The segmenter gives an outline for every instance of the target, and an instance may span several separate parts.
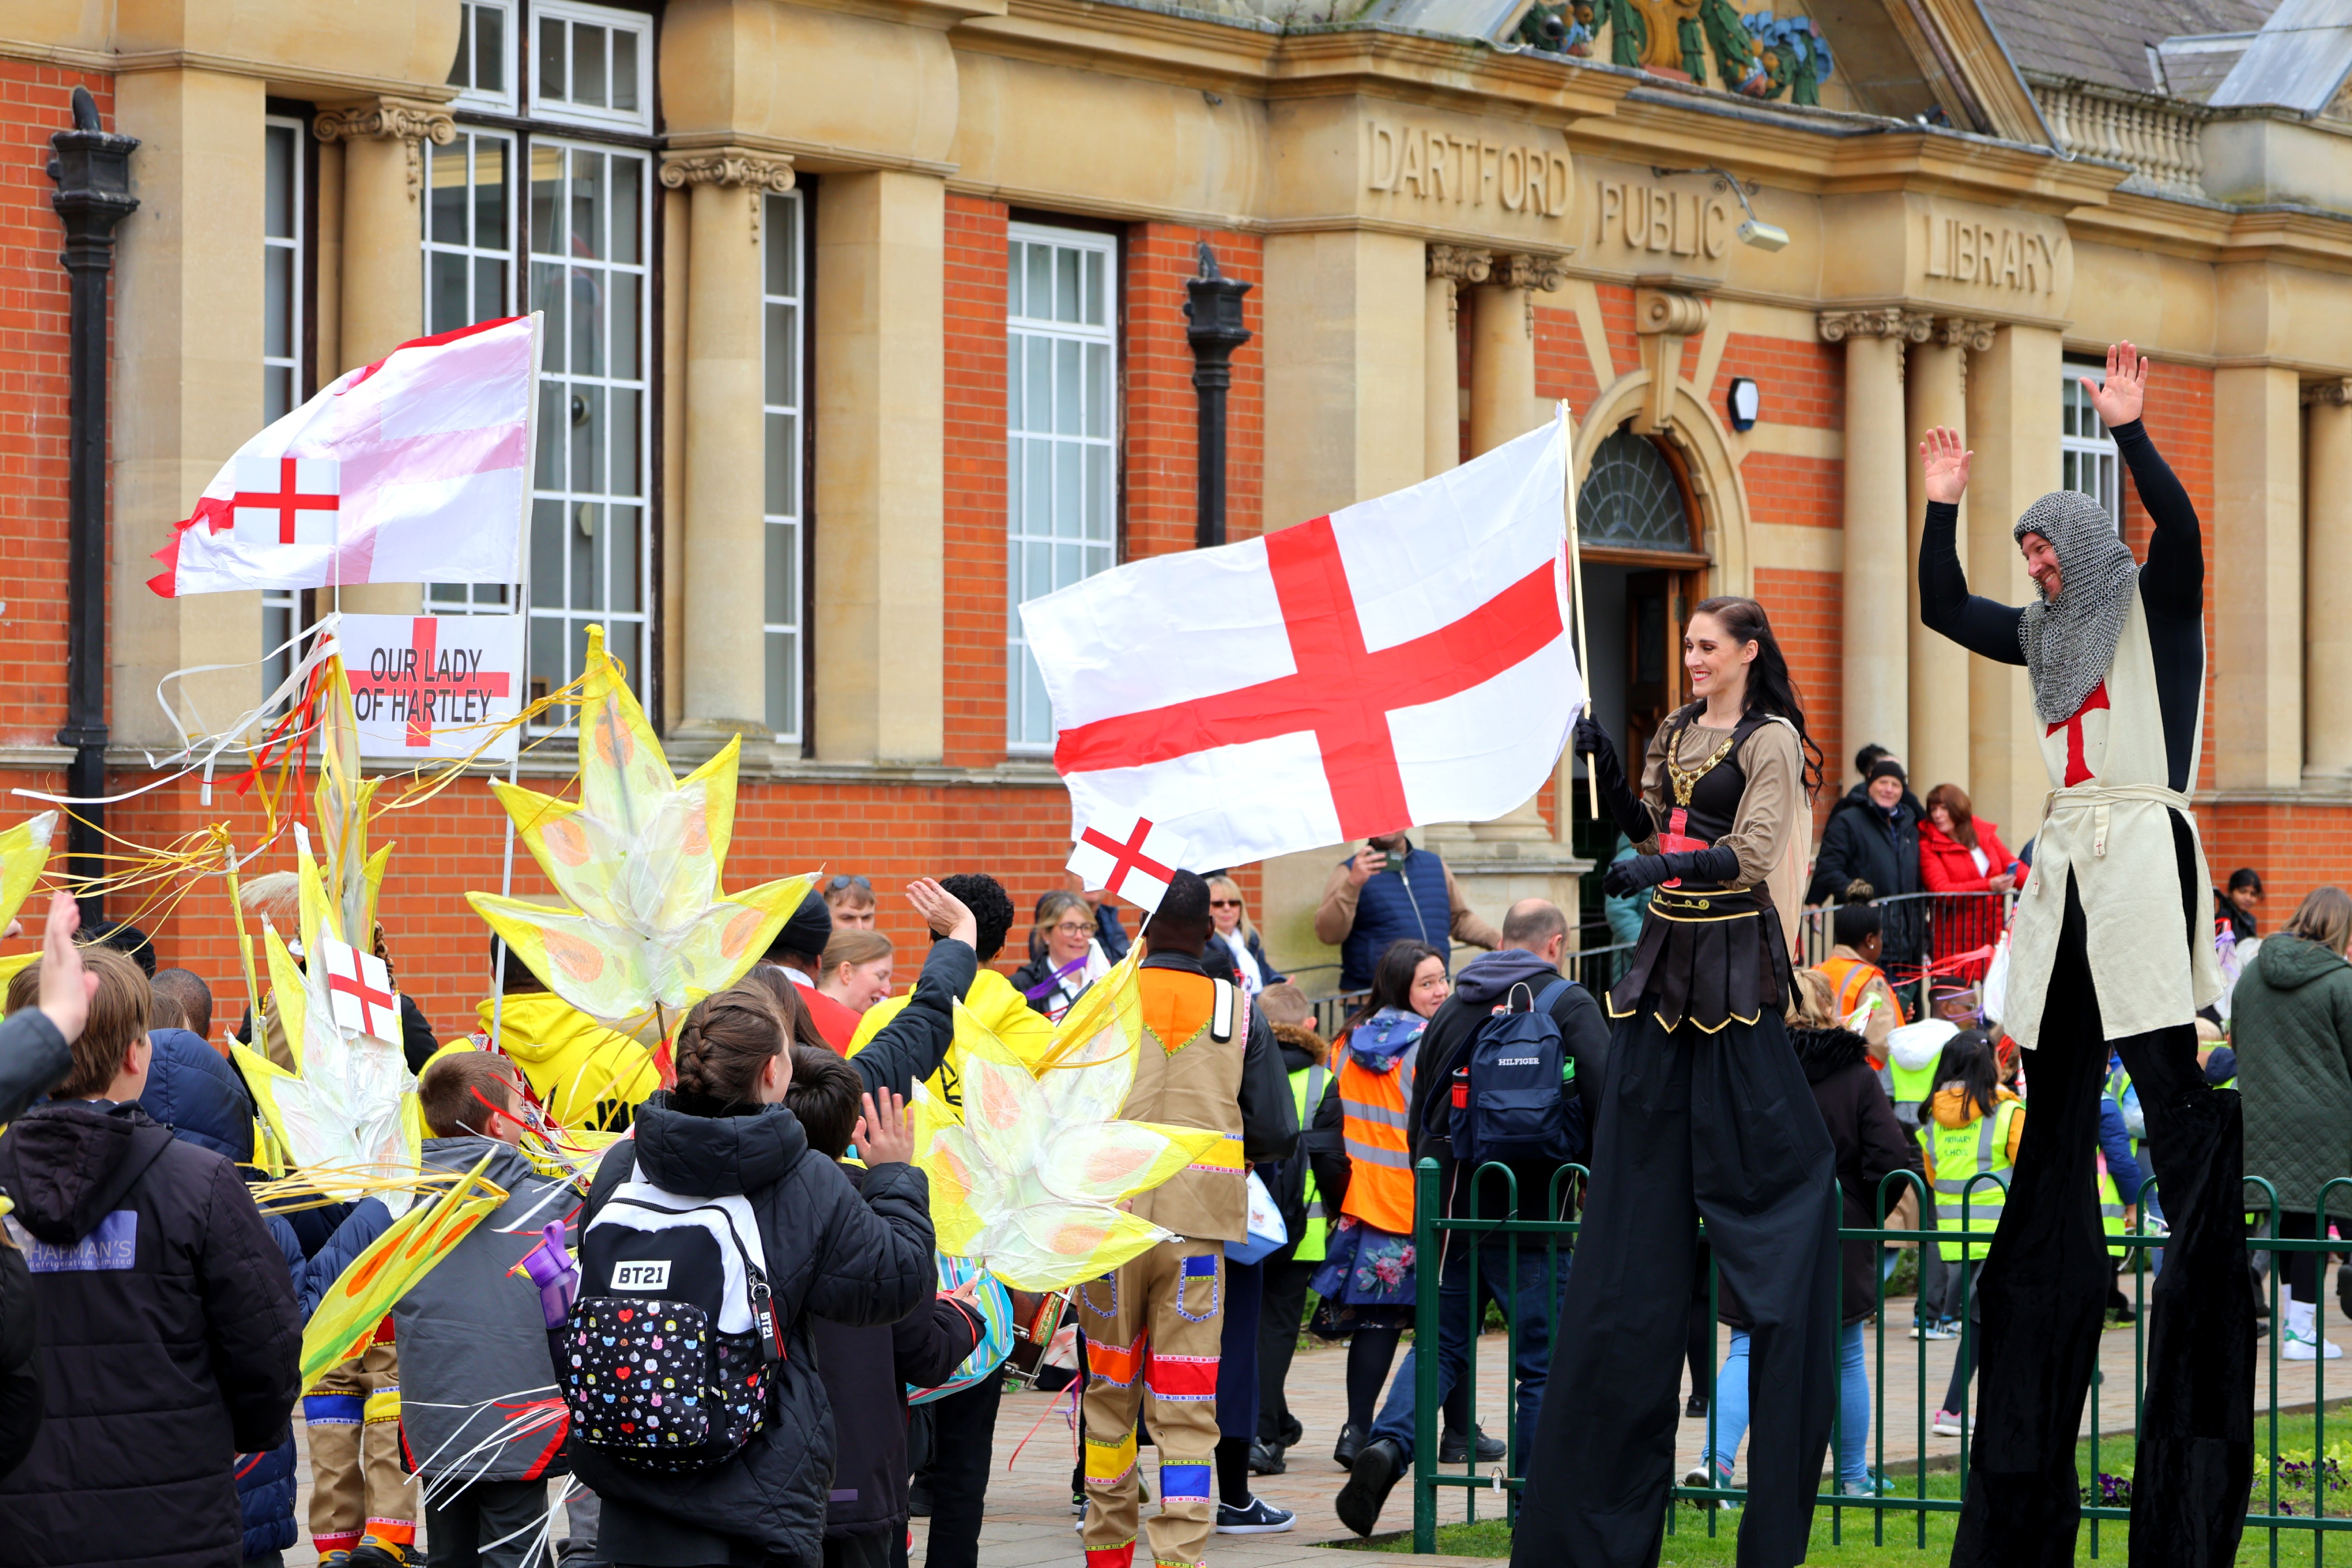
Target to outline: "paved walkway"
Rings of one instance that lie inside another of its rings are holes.
[[[995,1460],[981,1559],[984,1568],[1076,1565],[1081,1557],[1068,1503],[1072,1450],[1066,1396],[1008,1394],[995,1436]],[[1288,1473],[1256,1481],[1258,1495],[1298,1514],[1297,1528],[1278,1537],[1219,1537],[1210,1553],[1214,1568],[1332,1568],[1334,1561],[1318,1543],[1349,1539],[1332,1509],[1345,1474],[1332,1462],[1329,1447],[1345,1419],[1345,1347],[1315,1347],[1298,1352],[1289,1379],[1290,1403],[1308,1436],[1288,1457]],[[1918,1342],[1889,1331],[1882,1376],[1874,1344],[1870,1351],[1874,1390],[1884,1394],[1884,1465],[1894,1471],[1919,1458],[1920,1369],[1924,1352],[1928,1412],[1939,1403],[1955,1358],[1955,1342]],[[2095,1391],[2101,1433],[2126,1431],[2133,1405],[2133,1329],[2110,1328],[2101,1345],[2102,1382]],[[1488,1432],[1500,1436],[1506,1351],[1500,1335],[1489,1335],[1479,1343],[1479,1404]],[[2308,1407],[2322,1363],[2281,1363],[2281,1407]],[[1678,1427],[1677,1475],[1694,1466],[1706,1439],[1706,1420],[1688,1417]],[[1408,1481],[1392,1493],[1381,1522],[1388,1531],[1411,1528],[1412,1493]],[[308,1568],[317,1561],[306,1536],[310,1477],[306,1451],[299,1474],[306,1539],[285,1557],[289,1568]],[[2352,1356],[2326,1369],[2326,1393],[2330,1403],[2352,1395]],[[1930,1464],[1948,1468],[1958,1459],[1959,1439],[1929,1434],[1923,1450]],[[1468,1514],[1465,1491],[1450,1488],[1440,1491],[1440,1521],[1459,1521]],[[2268,1408],[2269,1340],[2263,1339],[2255,1408]],[[918,1521],[912,1564],[924,1562],[922,1522]],[[1478,1515],[1490,1518],[1500,1501],[1482,1492]],[[1479,1560],[1426,1557],[1431,1565],[1459,1564]],[[1880,1433],[1872,1434],[1872,1463],[1879,1463]],[[1906,1302],[1894,1315],[1908,1318]]]

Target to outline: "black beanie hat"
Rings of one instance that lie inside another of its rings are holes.
[[[772,960],[793,956],[812,961],[821,960],[833,931],[832,912],[823,899],[813,890],[803,900],[772,942],[767,956]]]

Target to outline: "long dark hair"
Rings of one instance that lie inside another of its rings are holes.
[[[1385,1006],[1406,1012],[1412,1012],[1411,994],[1415,973],[1423,962],[1432,957],[1443,957],[1433,946],[1410,938],[1394,941],[1378,959],[1369,997],[1348,1020],[1339,1037],[1343,1040],[1355,1026]]]
[[[1990,1036],[1981,1030],[1962,1030],[1947,1042],[1938,1062],[1930,1096],[1920,1103],[1920,1119],[1923,1124],[1931,1124],[1933,1096],[1948,1083],[1958,1082],[1982,1116],[1992,1116],[1997,1107],[2000,1083],[1997,1054]]]
[[[1719,595],[1701,602],[1691,614],[1713,616],[1736,644],[1756,643],[1759,652],[1748,669],[1743,710],[1746,714],[1784,717],[1798,731],[1804,760],[1802,787],[1809,797],[1819,793],[1824,784],[1823,754],[1808,731],[1797,689],[1763,606],[1753,598]]]

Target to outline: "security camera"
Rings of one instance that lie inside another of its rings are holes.
[[[1750,216],[1739,226],[1735,234],[1741,243],[1768,252],[1780,250],[1787,247],[1791,239],[1789,233],[1780,227]]]

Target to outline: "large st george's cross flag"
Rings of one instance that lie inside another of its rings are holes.
[[[1564,416],[1431,480],[1256,539],[1129,563],[1020,607],[1055,717],[1055,764],[1073,796],[1074,827],[1124,813],[1170,827],[1186,842],[1185,865],[1216,868],[1427,823],[1490,820],[1521,805],[1550,777],[1585,692],[1568,634],[1563,499]]]

